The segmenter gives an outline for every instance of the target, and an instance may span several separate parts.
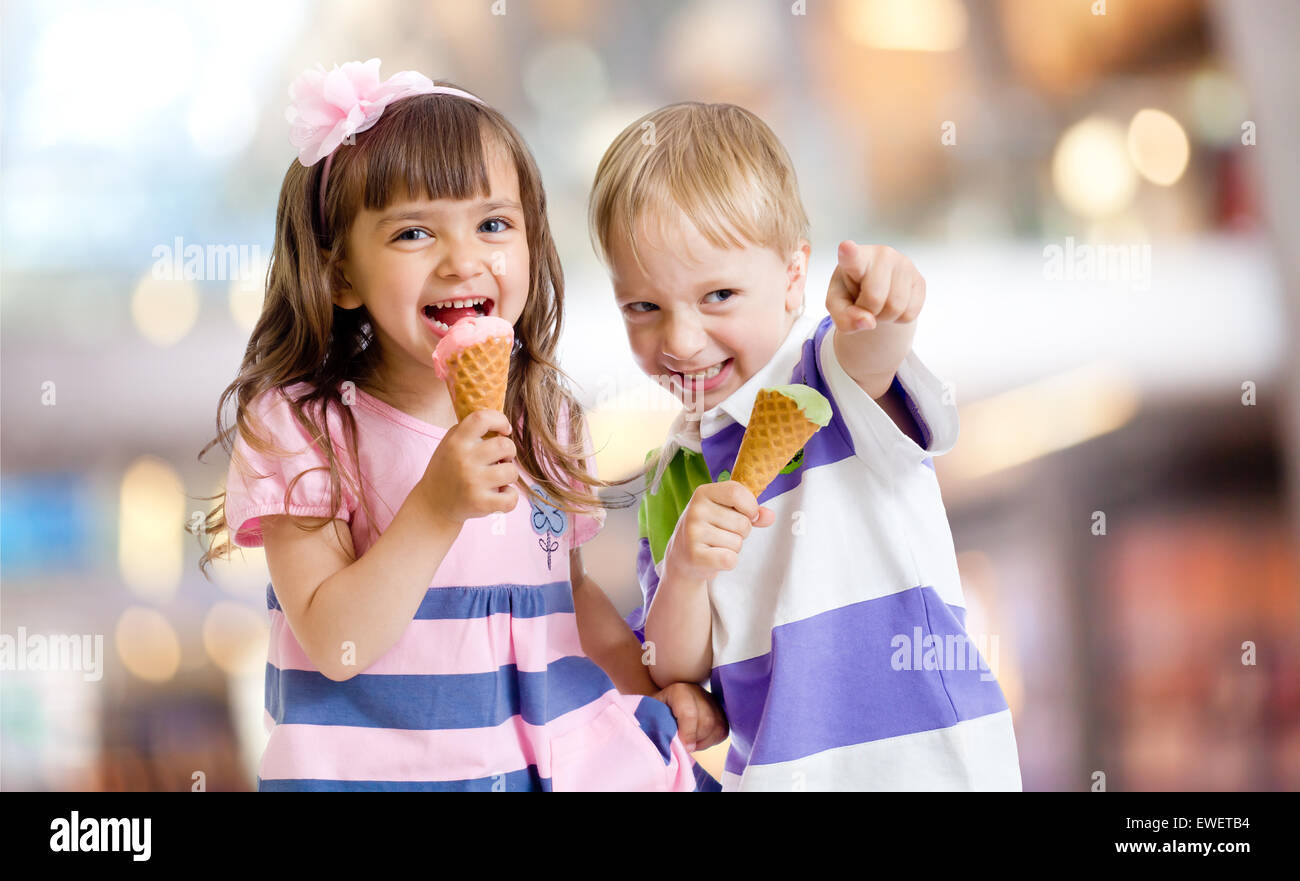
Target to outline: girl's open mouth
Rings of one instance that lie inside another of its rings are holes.
[[[422,316],[439,336],[443,335],[458,321],[466,317],[490,315],[494,303],[490,298],[480,297],[452,299],[422,306]]]

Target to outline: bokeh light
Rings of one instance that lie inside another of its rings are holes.
[[[247,277],[237,278],[231,281],[228,291],[228,303],[231,315],[238,327],[245,333],[251,332],[261,314],[265,296],[265,283],[269,263],[262,258],[254,261],[247,271]]]
[[[1130,421],[1138,411],[1141,398],[1134,382],[1123,371],[1105,364],[1089,365],[962,406],[960,412],[962,443],[942,459],[944,474],[954,480],[971,480],[1008,469],[1116,430]],[[1007,425],[1017,425],[1016,432],[1006,432]]]
[[[180,665],[181,653],[180,641],[174,628],[163,614],[153,609],[135,606],[125,610],[118,619],[115,631],[115,645],[120,660],[129,672],[143,680],[158,683],[169,681],[175,675]]]
[[[1221,146],[1236,142],[1240,134],[1240,126],[1247,118],[1249,112],[1245,96],[1235,79],[1220,70],[1207,69],[1198,72],[1192,79],[1188,87],[1188,101],[1191,107],[1192,126],[1198,137],[1210,143]]]
[[[131,302],[131,313],[136,328],[147,340],[160,347],[171,347],[186,336],[194,326],[199,310],[199,295],[191,281],[181,280],[156,279],[150,274],[141,279],[134,289]]]
[[[128,587],[139,596],[164,602],[174,594],[180,579],[182,565],[186,504],[182,482],[171,465],[155,457],[145,456],[137,459],[129,466],[121,481],[118,524],[118,552],[121,575]]]
[[[939,52],[959,49],[965,42],[968,29],[968,15],[965,5],[959,0],[840,0],[836,7],[837,16],[849,37],[871,49],[929,51]]]
[[[1132,202],[1137,186],[1137,178],[1129,159],[1124,130],[1114,121],[1098,117],[1089,117],[1069,128],[1060,138],[1052,159],[1052,179],[1057,195],[1070,211],[1085,218],[1101,218],[1121,212]]]
[[[1131,120],[1128,132],[1128,150],[1134,166],[1143,177],[1157,185],[1171,186],[1183,175],[1189,160],[1190,146],[1183,128],[1173,117],[1161,110],[1147,108],[1139,111]]]
[[[203,644],[210,659],[222,670],[228,674],[237,676],[255,671],[265,666],[268,629],[264,612],[260,614],[247,606],[229,601],[222,601],[213,605],[205,617],[202,632]]]

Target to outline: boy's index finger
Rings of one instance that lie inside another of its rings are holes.
[[[851,240],[845,240],[839,244],[837,254],[837,261],[846,281],[851,282],[855,285],[860,284],[869,267],[869,261],[866,251]]]
[[[876,323],[871,312],[859,303],[863,293],[863,282],[871,268],[867,250],[848,240],[840,243],[838,254],[838,265],[832,277],[826,303],[828,312],[837,328],[844,333],[851,333],[861,330],[874,328]]]

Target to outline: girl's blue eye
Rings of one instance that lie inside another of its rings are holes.
[[[397,236],[397,240],[403,240],[410,241],[419,240],[419,239],[407,237],[408,233],[422,233],[425,237],[429,237],[429,234],[424,230],[420,228],[409,228],[411,229],[404,230]]]
[[[705,296],[706,301],[709,296],[717,295],[722,298],[714,302],[724,302],[736,293],[729,289],[723,289],[711,292]]]
[[[489,233],[498,233],[503,232],[511,226],[507,220],[497,217],[486,219],[480,226],[480,230]],[[500,224],[502,228],[494,229],[483,229],[490,224]]]
[[[637,302],[630,303],[625,307],[630,311],[642,313],[650,311],[659,308],[654,304],[643,301],[639,301]],[[639,307],[647,307],[645,308],[637,308]]]

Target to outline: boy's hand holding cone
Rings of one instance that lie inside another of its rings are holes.
[[[829,423],[832,409],[825,396],[804,385],[789,385],[759,391],[730,479],[698,486],[676,526],[665,552],[664,579],[703,585],[720,571],[735,569],[743,542],[753,527],[767,527],[775,520],[772,510],[758,506],[757,498],[819,428]]]

